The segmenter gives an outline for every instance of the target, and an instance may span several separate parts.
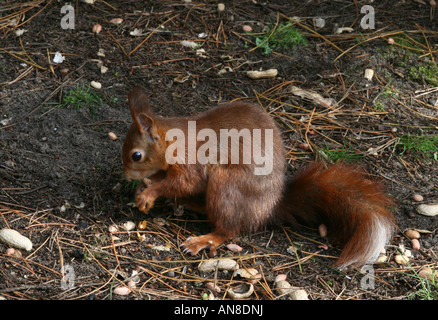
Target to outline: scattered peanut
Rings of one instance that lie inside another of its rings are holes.
[[[247,72],[247,76],[252,79],[257,79],[272,78],[276,77],[278,73],[278,70],[276,69],[268,69],[270,70],[260,71],[249,71]]]
[[[400,255],[400,254],[395,256],[395,262],[402,265],[407,265],[409,261],[409,258],[405,255]]]
[[[413,229],[409,229],[405,231],[405,235],[410,239],[419,239],[420,237],[420,233],[417,231]]]
[[[124,21],[123,20],[122,18],[115,18],[110,21],[110,22],[114,24],[120,24]]]
[[[246,32],[252,32],[253,30],[251,26],[247,25],[243,25],[242,28],[243,31]]]
[[[91,81],[90,84],[93,88],[97,89],[101,89],[102,86],[101,83],[100,83],[96,81]]]
[[[411,242],[413,250],[417,250],[416,251],[420,250],[420,243],[418,239],[412,239]]]
[[[24,249],[28,251],[32,250],[32,243],[30,239],[22,235],[18,232],[16,230],[4,228],[5,229],[0,230],[0,241],[1,241],[12,247],[19,249]]]
[[[326,237],[327,233],[327,229],[326,225],[322,224],[320,225],[319,226],[319,232],[321,237]]]
[[[365,69],[365,71],[364,78],[370,81],[371,81],[374,75],[374,70],[372,69]]]
[[[93,24],[92,31],[94,33],[99,34],[102,30],[102,26],[99,24],[95,24],[94,26]]]
[[[420,214],[428,216],[434,216],[438,215],[438,204],[422,204],[417,207],[417,212]]]
[[[108,135],[109,139],[114,141],[115,140],[118,138],[116,134],[112,132],[108,132]]]

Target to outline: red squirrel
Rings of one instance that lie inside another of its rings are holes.
[[[286,153],[280,131],[271,117],[261,108],[250,103],[238,102],[220,105],[194,116],[167,118],[155,115],[150,108],[147,95],[142,87],[136,87],[128,94],[128,102],[133,122],[124,141],[122,155],[124,171],[127,180],[142,180],[135,194],[135,203],[140,211],[147,212],[152,208],[157,197],[166,197],[196,211],[207,214],[214,230],[209,234],[188,238],[182,245],[188,253],[195,255],[202,249],[210,249],[210,254],[215,254],[218,246],[243,232],[253,232],[270,223],[297,223],[315,227],[324,224],[327,228],[327,238],[344,248],[334,265],[340,269],[350,265],[359,266],[373,262],[390,239],[394,228],[394,219],[389,209],[393,206],[393,200],[386,195],[381,182],[370,180],[365,172],[359,166],[337,163],[326,168],[322,163],[315,162],[302,169],[291,179],[286,177]]]

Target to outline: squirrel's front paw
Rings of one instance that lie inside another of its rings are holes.
[[[143,212],[147,212],[154,206],[154,202],[157,197],[152,193],[151,189],[147,189],[142,185],[140,185],[137,189],[135,196],[135,203],[139,210]]]

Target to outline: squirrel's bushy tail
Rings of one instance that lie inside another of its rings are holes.
[[[315,162],[300,170],[294,178],[288,181],[282,203],[279,207],[279,218],[284,221],[318,227],[321,223],[327,226],[327,236],[330,241],[343,247],[341,254],[334,266],[343,268],[349,265],[358,266],[373,262],[390,239],[394,229],[394,218],[389,210],[394,204],[391,198],[386,195],[381,183],[369,179],[366,174],[360,167],[348,165],[341,162],[326,168],[320,163]]]

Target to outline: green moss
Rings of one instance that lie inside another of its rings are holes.
[[[260,47],[265,55],[270,54],[273,50],[281,48],[285,49],[289,48],[293,48],[299,45],[306,45],[307,41],[305,37],[294,27],[292,22],[288,22],[286,23],[279,23],[276,28],[272,24],[267,28],[266,33],[262,36],[256,38],[256,45]]]
[[[324,153],[328,156],[328,158],[334,162],[341,160],[348,162],[354,162],[359,160],[359,159],[363,157],[363,154],[354,152],[350,147],[344,146],[343,148],[339,149],[332,149],[326,144],[325,148],[323,149]]]
[[[413,135],[408,134],[408,135],[400,137],[397,146],[399,148],[401,156],[402,154],[409,153],[420,158],[433,158],[434,160],[438,160],[438,135],[423,135],[419,136]]]
[[[433,86],[438,86],[438,68],[437,66],[432,64],[430,61],[427,61],[422,64],[418,66],[411,66],[409,69],[409,77],[413,80],[419,82],[425,81],[427,83]]]
[[[70,88],[67,93],[63,95],[62,101],[54,103],[52,102],[46,104],[53,104],[60,108],[63,108],[69,106],[74,108],[78,110],[85,107],[89,110],[94,120],[95,115],[97,114],[98,108],[103,102],[103,100],[97,92],[91,88],[87,86],[83,85],[78,85],[74,88]]]

